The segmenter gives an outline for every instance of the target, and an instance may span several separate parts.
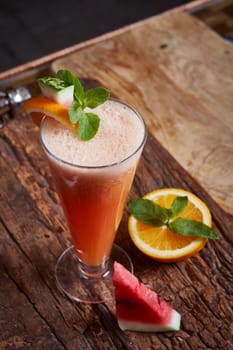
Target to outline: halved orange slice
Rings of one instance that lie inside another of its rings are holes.
[[[128,221],[128,227],[131,238],[135,245],[146,255],[162,262],[176,262],[192,256],[201,250],[207,242],[207,238],[202,238],[195,236],[186,236],[172,232],[166,225],[158,227],[148,225],[139,221],[131,214]],[[199,221],[211,227],[212,222],[211,215],[209,210],[205,203],[192,193],[181,189],[171,188],[164,188],[146,194],[143,198],[152,200],[164,207],[169,208],[174,200],[177,196],[188,196],[188,205],[179,216],[194,220]]]
[[[23,106],[23,108],[26,112],[30,114],[35,124],[39,126],[42,119],[44,115],[51,117],[55,119],[66,126],[73,129],[74,125],[70,122],[68,111],[68,109],[62,105],[48,98],[44,97],[33,97],[25,102]]]

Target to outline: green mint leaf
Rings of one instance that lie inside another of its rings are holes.
[[[84,105],[85,107],[94,108],[101,104],[102,104],[108,99],[110,94],[108,90],[104,88],[98,87],[97,88],[93,88],[88,90],[84,93]]]
[[[74,100],[69,108],[68,113],[69,113],[69,117],[72,124],[76,124],[82,116],[81,116],[83,113],[82,109],[77,101]]]
[[[179,215],[186,207],[188,203],[188,197],[186,196],[179,196],[175,198],[170,208],[169,209],[169,214],[170,212],[169,218],[174,218],[174,217]]]
[[[74,124],[78,124],[77,132],[81,140],[89,140],[95,136],[98,130],[100,121],[99,117],[96,114],[83,112],[85,108],[88,107],[92,109],[105,102],[109,97],[109,91],[106,89],[101,87],[95,88],[85,91],[79,79],[75,76],[69,71],[65,69],[61,69],[56,73],[55,77],[44,77],[38,79],[38,83],[52,88],[57,91],[63,90],[65,88],[69,86],[74,86],[73,101],[68,111],[70,120]]]
[[[69,71],[64,69],[65,70],[59,70],[56,74],[56,78],[60,79],[61,80],[67,84],[69,85],[67,86],[72,85],[74,85],[77,78]]]
[[[45,86],[50,87],[57,91],[60,91],[69,86],[70,84],[58,78],[54,77],[42,77],[37,79],[38,83]]]
[[[66,70],[59,70],[56,75],[57,77],[67,83],[67,84],[74,85],[74,99],[79,102],[80,106],[84,105],[83,104],[84,89],[81,83],[77,77],[73,75],[70,71]]]
[[[135,218],[147,224],[154,226],[161,226],[167,222],[168,218],[168,211],[167,209],[160,206],[151,200],[145,199],[137,198],[129,201],[128,206],[131,213]]]
[[[79,121],[78,134],[81,140],[86,141],[87,141],[94,137],[96,134],[98,130],[100,121],[99,117],[95,114],[91,113],[85,113],[83,112],[79,114]]]
[[[84,110],[85,107],[84,102],[84,89],[81,83],[77,78],[74,85],[74,99],[78,101]]]
[[[191,220],[186,218],[177,218],[177,219],[173,221],[168,223],[168,226],[173,232],[181,234],[187,236],[196,236],[204,238],[213,239],[217,239],[218,237],[217,233],[210,227],[198,221]]]

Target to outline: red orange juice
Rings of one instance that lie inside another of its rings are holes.
[[[103,182],[103,175],[99,175],[75,174],[63,169],[61,173],[53,163],[52,168],[54,177],[69,227],[79,258],[88,265],[100,265],[109,255],[118,226],[121,219],[125,201],[129,191],[134,174],[134,167],[117,176],[106,177]]]
[[[46,118],[42,124],[41,136],[42,144],[48,157],[56,186],[79,259],[82,263],[92,266],[101,265],[108,259],[125,204],[134,176],[136,168],[145,140],[145,126],[139,115],[129,107],[117,101],[111,100],[96,108],[94,112],[100,116],[100,126],[97,134],[91,141],[82,141],[69,130],[54,120]]]

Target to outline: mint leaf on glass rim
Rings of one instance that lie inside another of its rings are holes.
[[[79,126],[77,130],[79,136],[81,140],[86,141],[87,141],[93,138],[95,135],[99,127],[100,120],[98,116],[96,114],[92,113],[83,113],[83,112],[79,114],[79,120],[78,118],[79,124]]]
[[[80,116],[80,114],[83,114],[83,111],[78,102],[74,100],[68,110],[69,117],[72,124],[76,124],[79,120]]]
[[[71,123],[75,124],[78,123],[77,132],[78,135],[81,140],[86,141],[87,141],[94,137],[99,127],[100,120],[98,116],[96,114],[92,113],[88,113],[84,112],[77,101],[73,101],[68,111]]]
[[[38,79],[38,82],[46,86],[54,89],[60,91],[69,86],[74,86],[73,96],[73,100],[69,108],[68,112],[70,120],[73,125],[77,124],[77,134],[81,140],[85,141],[89,140],[95,136],[98,130],[100,122],[100,118],[95,114],[88,110],[87,112],[85,109],[87,107],[92,109],[102,104],[107,101],[110,95],[109,91],[102,87],[93,88],[85,91],[83,86],[78,78],[72,74],[69,70],[61,69],[56,73],[55,77],[46,77]]]
[[[58,72],[56,74],[56,78],[57,78],[69,85],[75,85],[75,82],[77,78],[69,71],[64,69],[62,70],[58,70]]]
[[[87,90],[84,94],[84,99],[83,97],[85,107],[94,108],[105,102],[109,97],[109,91],[104,88],[100,87],[96,87],[98,88],[94,88]]]

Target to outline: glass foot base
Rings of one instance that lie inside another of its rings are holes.
[[[58,289],[71,299],[78,302],[93,303],[101,303],[113,299],[113,286],[112,282],[113,264],[116,261],[122,264],[126,268],[133,273],[133,265],[131,260],[127,253],[121,248],[118,245],[114,244],[112,250],[109,261],[108,270],[103,276],[96,278],[93,277],[89,278],[83,277],[80,271],[78,258],[74,246],[69,247],[62,253],[57,262],[55,270],[55,278]]]

